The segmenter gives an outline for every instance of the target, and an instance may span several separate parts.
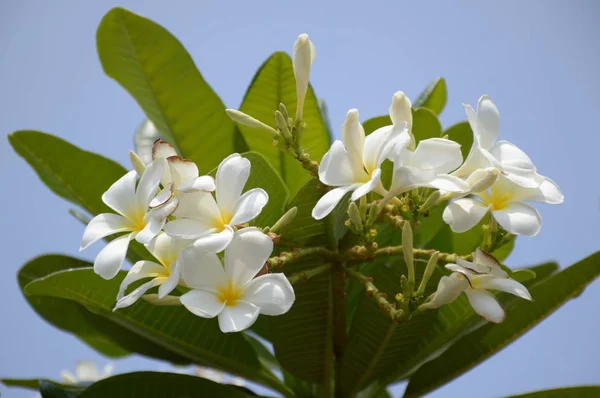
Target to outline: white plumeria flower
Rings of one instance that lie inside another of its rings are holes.
[[[303,110],[306,94],[308,89],[311,67],[316,55],[315,47],[309,38],[305,33],[298,36],[293,49],[293,68],[296,82],[297,96],[296,121],[301,121],[303,118]]]
[[[86,227],[83,236],[80,251],[84,250],[93,243],[107,236],[122,232],[131,232],[114,239],[103,248],[97,256],[94,263],[94,271],[105,279],[111,279],[116,275],[121,267],[127,252],[130,240],[134,239],[143,244],[149,243],[160,231],[164,224],[164,213],[172,212],[171,204],[160,209],[149,210],[149,205],[157,192],[161,176],[165,167],[164,158],[153,162],[144,170],[136,189],[137,171],[131,171],[114,183],[102,196],[103,202],[119,214],[103,213],[93,218]]]
[[[70,372],[66,370],[61,371],[61,378],[64,383],[69,384],[75,384],[95,382],[110,376],[113,371],[113,364],[108,364],[104,366],[102,373],[99,373],[95,363],[92,361],[79,361],[76,366],[74,375]]]
[[[182,193],[195,192],[199,191],[210,192],[215,191],[215,183],[213,177],[207,175],[203,176],[199,176],[199,171],[197,165],[192,161],[181,158],[177,153],[172,145],[163,139],[159,139],[154,142],[152,153],[153,160],[162,159],[166,159],[169,167],[164,171],[161,179],[161,183],[164,189],[153,200],[150,204],[152,208],[165,205],[168,201],[173,200],[177,201]]]
[[[486,290],[493,290],[506,292],[527,300],[533,300],[527,288],[510,277],[499,265],[494,257],[482,251],[477,249],[473,263],[460,259],[456,260],[458,264],[447,264],[446,268],[454,272],[449,276],[443,276],[440,280],[437,290],[429,302],[421,306],[421,308],[438,308],[453,301],[464,291],[473,309],[481,316],[487,320],[496,323],[502,322],[505,318],[505,313],[502,307],[493,294]]]
[[[443,138],[433,138],[420,141],[415,150],[411,150],[409,144],[413,139],[403,138],[395,148],[393,179],[389,192],[386,196],[387,199],[419,187],[426,187],[438,189],[450,192],[467,192],[471,186],[459,178],[448,174],[460,166],[462,162],[462,156],[459,143]]]
[[[313,218],[319,220],[327,216],[336,206],[346,193],[353,192],[350,199],[354,201],[373,191],[385,196],[386,192],[381,183],[381,165],[401,137],[409,138],[406,134],[407,122],[403,120],[398,123],[380,128],[366,137],[363,126],[359,123],[359,115],[357,109],[353,109],[348,112],[342,128],[342,140],[336,140],[332,145],[329,151],[325,154],[319,167],[319,180],[326,185],[336,187],[324,195],[317,203],[312,211]],[[397,102],[400,98],[397,92],[393,98],[390,114],[392,121],[399,119],[405,115],[397,115]]]
[[[469,105],[464,105],[473,134],[473,144],[469,154],[463,165],[452,174],[462,178],[466,178],[477,169],[489,167],[496,167],[510,180],[524,187],[531,188],[536,188],[546,179],[537,173],[535,166],[529,157],[515,145],[507,141],[500,141],[496,142],[499,134],[500,118],[498,109],[494,102],[487,95],[483,95],[478,101],[477,112]]]
[[[263,189],[257,188],[252,189],[242,194],[245,185],[249,177],[251,165],[249,160],[242,157],[237,153],[231,155],[221,162],[218,168],[216,176],[216,201],[211,193],[203,192],[194,192],[185,194],[180,198],[179,205],[173,214],[178,218],[165,224],[165,232],[174,237],[182,239],[197,239],[195,244],[204,247],[205,250],[219,252],[225,249],[233,237],[235,225],[247,223],[258,216],[268,201],[268,195]]]
[[[133,304],[149,290],[159,285],[157,299],[160,301],[167,297],[175,288],[180,282],[180,272],[177,259],[181,250],[193,243],[193,241],[173,238],[162,232],[146,246],[159,263],[151,261],[140,261],[135,263],[121,283],[117,297],[117,301],[114,310],[127,307]],[[151,280],[139,286],[126,296],[125,291],[130,284],[145,278],[152,278]]]
[[[192,290],[181,296],[181,303],[195,315],[205,318],[218,317],[219,326],[222,332],[236,332],[249,328],[256,320],[259,314],[275,316],[286,313],[295,301],[295,293],[290,283],[283,273],[272,273],[255,277],[263,267],[272,252],[273,246],[271,239],[256,228],[245,228],[236,232],[229,246],[224,251],[224,267],[216,254],[207,252],[196,246],[192,246],[182,251],[180,258],[183,280]]]
[[[540,214],[536,209],[526,203],[527,201],[554,204],[563,203],[564,197],[558,186],[551,179],[545,179],[538,188],[525,188],[513,182],[501,174],[496,183],[491,186],[490,190],[477,193],[472,196],[455,200],[446,207],[443,214],[443,219],[451,228],[455,232],[461,233],[473,228],[489,211],[498,223],[508,232],[515,235],[535,236],[540,230],[542,223]]]

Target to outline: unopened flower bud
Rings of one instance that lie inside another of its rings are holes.
[[[289,120],[289,114],[286,106],[282,103],[280,103],[278,107],[279,110],[282,114],[286,120]]]
[[[146,167],[146,166],[142,159],[135,152],[131,151],[130,150],[129,156],[130,154],[130,160],[132,165],[134,169],[140,177],[144,172]]]
[[[307,34],[301,34],[298,37],[294,45],[293,54],[293,66],[296,83],[297,95],[296,121],[301,121],[303,118],[303,108],[306,95],[308,88],[311,66],[316,55],[315,47],[309,38]]]
[[[392,100],[392,104],[390,107],[390,116],[393,124],[396,125],[406,121],[407,127],[409,131],[412,131],[412,111],[411,109],[412,105],[410,99],[401,91],[397,91],[393,96]]]
[[[276,123],[284,138],[290,144],[293,140],[291,133],[289,129],[287,121],[279,110],[275,111],[275,119]]]
[[[277,131],[273,128],[262,122],[240,111],[233,109],[226,109],[226,112],[231,119],[236,122],[240,124],[248,127],[265,131],[269,132],[273,137],[277,137],[279,135]]]
[[[441,196],[439,190],[436,190],[429,196],[421,206],[419,210],[419,213],[423,214],[429,210],[437,204]]]
[[[287,211],[270,229],[270,232],[276,233],[280,233],[281,230],[287,226],[291,224],[297,214],[297,207],[294,206]]]
[[[413,266],[414,262],[413,251],[413,232],[411,226],[409,222],[405,222],[403,226],[402,233],[402,244],[405,262],[409,267]]]
[[[350,221],[359,233],[363,231],[363,224],[359,209],[355,202],[351,202],[348,208],[348,214]]]
[[[500,173],[497,168],[489,167],[491,168],[478,169],[473,172],[465,181],[471,186],[471,192],[474,193],[480,192],[486,190],[497,181]]]

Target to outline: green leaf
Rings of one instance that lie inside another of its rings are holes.
[[[443,135],[448,135],[448,138],[460,144],[462,153],[463,159],[466,159],[469,153],[473,143],[473,133],[468,122],[464,121],[456,124],[450,127],[444,131]]]
[[[439,357],[434,360],[423,365],[411,378],[404,396],[420,396],[437,388],[474,367],[512,342],[536,325],[573,297],[578,296],[586,286],[600,275],[600,251],[571,266],[529,289],[534,301],[530,302],[514,300],[507,310],[507,319],[502,323],[497,325],[489,324],[461,338]]]
[[[589,398],[595,398],[600,396],[600,386],[579,386],[575,387],[567,387],[544,390],[517,395],[508,398]]]
[[[78,398],[103,398],[107,397],[116,398],[145,397],[145,398],[186,397],[205,396],[213,398],[242,398],[250,396],[241,389],[228,385],[218,383],[198,377],[184,374],[153,372],[135,372],[118,375],[98,381],[87,388],[80,394]]]
[[[251,161],[251,170],[249,178],[245,186],[245,191],[254,188],[262,188],[269,194],[269,200],[259,216],[254,220],[254,224],[262,227],[271,226],[283,215],[289,194],[287,187],[271,164],[261,155],[255,152],[248,152],[241,155]]]
[[[246,146],[240,143],[243,139],[226,113],[224,104],[204,79],[196,67],[190,55],[176,38],[164,28],[156,23],[122,8],[113,8],[103,18],[98,29],[96,38],[99,57],[105,73],[116,81],[132,95],[161,134],[178,149],[183,157],[195,161],[203,173],[219,165],[221,160],[233,152],[243,150]]]
[[[431,82],[423,92],[418,97],[413,104],[414,108],[424,107],[429,109],[437,115],[439,115],[443,110],[447,101],[447,91],[445,79],[440,77]]]
[[[83,305],[90,311],[150,341],[156,345],[194,363],[220,369],[269,386],[281,392],[287,391],[281,382],[263,370],[254,351],[242,334],[224,334],[219,330],[216,319],[205,319],[195,316],[182,307],[170,307],[154,306],[142,300],[138,301],[134,306],[116,311],[112,311],[119,286],[126,273],[122,271],[112,280],[103,280],[96,275],[90,267],[53,273],[42,279],[35,280],[26,286],[25,293],[29,295],[55,297],[72,300]]]
[[[281,236],[288,240],[303,244],[309,241],[317,242],[325,236],[325,225],[323,220],[315,220],[312,216],[312,210],[321,196],[317,180],[311,179],[305,184],[290,203],[288,208],[297,207],[297,214],[293,222],[281,230]],[[326,241],[321,240],[317,245],[323,245]]]
[[[289,115],[295,115],[296,109],[296,86],[291,58],[285,52],[276,52],[268,58],[258,70],[244,97],[240,110],[245,113],[275,128],[274,114],[281,102],[287,107]],[[270,134],[243,126],[239,127],[250,149],[263,154],[272,165],[276,168],[287,185],[291,194],[295,195],[310,178],[308,172],[301,167],[299,162],[272,144],[273,138]],[[328,149],[330,144],[327,127],[322,117],[318,101],[311,86],[309,87],[304,106],[304,121],[306,125],[302,139],[302,146],[309,150],[312,159],[318,162]]]
[[[32,296],[24,294],[27,301],[38,314],[53,326],[73,334],[99,352],[110,357],[121,357],[133,353],[181,364],[189,364],[188,360],[148,341],[118,324],[107,320],[102,316],[92,313],[81,304],[71,300],[55,297]],[[18,273],[18,280],[21,290],[24,291],[25,286],[31,282],[47,276],[55,272],[71,269],[77,269],[93,266],[88,262],[67,256],[50,254],[38,257],[25,264]]]
[[[413,126],[412,131],[417,143],[423,140],[431,138],[438,138],[442,137],[442,126],[436,114],[429,109],[425,108],[420,108],[414,109],[413,107]]]
[[[44,379],[7,379],[0,379],[1,383],[8,387],[17,387],[35,390],[39,390],[44,398],[75,398],[86,388],[82,386],[67,385]]]
[[[483,234],[481,226],[486,222],[484,218],[481,222],[471,229],[463,233],[456,233],[452,231],[448,224],[443,223],[438,232],[433,239],[426,244],[426,248],[431,249],[435,249],[441,252],[451,253],[455,253],[462,255],[473,253],[477,247],[479,247],[483,240]]]
[[[55,136],[37,131],[17,131],[8,136],[9,141],[17,153],[25,159],[34,169],[40,178],[53,192],[67,200],[81,207],[94,215],[106,212],[113,212],[102,201],[101,196],[113,183],[126,174],[127,170],[117,163],[100,155],[83,150]],[[133,261],[141,259],[152,259],[145,248],[137,242],[130,242],[130,252],[134,252],[135,256],[127,256]]]
[[[390,117],[387,115],[382,116],[374,117],[362,123],[366,135],[370,134],[379,128],[387,126],[392,124]]]

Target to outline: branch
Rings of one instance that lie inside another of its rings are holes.
[[[288,279],[291,284],[294,284],[302,281],[306,281],[314,277],[326,272],[331,269],[331,264],[328,263],[308,270],[295,273],[289,276]]]
[[[379,290],[373,283],[371,278],[353,269],[347,269],[348,274],[365,287],[367,295],[373,298],[378,305],[393,321],[398,322],[404,319],[404,310],[396,309],[396,305],[391,303],[387,299],[387,295]]]
[[[377,249],[370,255],[364,246],[355,246],[347,250],[344,254],[350,261],[355,262],[372,261],[376,258],[380,257],[395,256],[403,255],[403,248],[400,244],[399,246],[389,246]],[[454,253],[439,253],[438,262],[442,264],[456,262],[457,258],[460,258],[469,261],[473,260],[473,254],[463,255],[458,255]],[[414,258],[427,260],[437,251],[434,249],[413,249]]]
[[[272,257],[267,260],[267,264],[269,268],[281,268],[286,265],[290,264],[295,263],[307,257],[316,255],[321,256],[326,259],[333,259],[337,258],[336,254],[332,251],[324,247],[309,247],[303,248],[295,249],[290,252],[283,252],[278,256]]]

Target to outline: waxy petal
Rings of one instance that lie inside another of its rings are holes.
[[[233,214],[229,224],[234,225],[243,224],[252,220],[257,217],[268,202],[269,198],[267,192],[260,188],[254,188],[246,192],[241,196],[236,204]]]
[[[397,150],[397,144],[402,143],[401,147],[410,142],[410,138],[405,122],[391,126],[381,127],[370,134],[365,138],[365,142],[363,156],[363,163],[367,171],[371,173],[376,169],[380,167],[385,160],[392,152],[392,150]]]
[[[392,99],[392,103],[389,109],[389,113],[391,120],[394,125],[398,125],[405,122],[407,127],[408,131],[412,131],[412,125],[413,121],[412,114],[412,105],[410,99],[401,91],[399,91],[394,94]]]
[[[137,207],[137,211],[145,214],[151,201],[156,195],[163,173],[167,166],[165,159],[156,159],[146,169],[142,175],[138,184],[136,192]]]
[[[350,200],[354,201],[366,195],[370,192],[375,191],[377,187],[381,185],[381,169],[377,168],[379,169],[374,170],[372,174],[371,180],[355,189],[351,196]]]
[[[342,126],[342,140],[350,161],[354,167],[362,166],[363,160],[363,150],[365,138],[365,134],[363,126],[359,123],[359,114],[357,109],[350,109],[347,114],[344,122]]]
[[[222,231],[218,232],[214,232],[199,238],[194,242],[194,246],[205,251],[213,253],[218,253],[224,250],[230,243],[233,238],[234,234],[233,230],[230,226],[226,225]]]
[[[475,280],[475,285],[477,289],[494,290],[500,291],[512,294],[518,297],[531,301],[532,299],[531,295],[525,286],[518,282],[510,278],[502,278],[491,275],[484,275],[482,276],[478,276]]]
[[[96,365],[93,361],[79,361],[76,366],[75,373],[75,377],[77,378],[77,382],[88,381],[94,381],[98,380],[100,376],[99,376]]]
[[[178,156],[172,156],[167,159],[172,181],[174,186],[178,187],[183,184],[189,183],[199,177],[199,173],[197,165],[192,161],[183,159]]]
[[[465,292],[473,309],[481,316],[490,322],[499,323],[503,322],[505,318],[505,313],[502,307],[497,300],[494,295],[484,290],[468,289]]]
[[[164,232],[173,237],[180,239],[196,239],[206,235],[218,231],[215,227],[207,224],[199,220],[181,218],[168,222],[164,227]]]
[[[136,171],[130,171],[114,183],[111,186],[102,196],[102,201],[113,210],[125,217],[129,217],[137,214],[138,205],[137,205],[135,188],[137,179],[137,175]]]
[[[392,179],[392,183],[390,189],[390,195],[396,196],[397,195],[418,187],[422,187],[429,186],[431,182],[435,180],[437,176],[435,170],[429,169],[425,169],[409,166],[398,166],[400,167],[395,167]]]
[[[175,289],[178,285],[180,281],[181,275],[179,263],[177,261],[172,264],[169,276],[160,286],[158,290],[158,299],[160,300],[164,298]]]
[[[438,174],[449,173],[460,167],[463,161],[460,144],[447,139],[437,138],[433,138],[420,141],[411,160],[411,166],[427,169],[435,169]]]
[[[515,235],[534,236],[538,234],[541,228],[542,224],[541,216],[537,210],[526,203],[520,202],[513,202],[501,210],[493,210],[492,213],[497,222],[507,231]]]
[[[128,249],[129,243],[133,237],[134,233],[121,236],[108,243],[97,255],[94,264],[94,272],[105,279],[112,279],[118,272],[122,266]]]
[[[198,191],[186,193],[180,192],[177,196],[179,200],[179,204],[173,215],[179,218],[187,218],[199,220],[208,225],[214,226],[215,222],[222,222],[222,216],[219,207],[212,194],[208,192]]]
[[[226,285],[229,279],[223,268],[221,261],[216,254],[207,252],[197,247],[192,246],[183,250],[180,254],[178,261],[182,277],[186,284],[192,288],[214,291],[218,288]]]
[[[122,216],[108,213],[98,215],[91,220],[85,228],[80,249],[80,251],[84,250],[95,242],[107,236],[121,232],[130,231],[133,229],[130,221]]]
[[[488,211],[488,207],[479,201],[469,198],[461,198],[447,205],[443,213],[443,220],[448,224],[454,232],[460,233],[468,231],[472,228],[485,216]]]
[[[531,170],[535,170],[535,167],[528,155],[515,145],[507,141],[499,141],[491,147],[490,152],[500,163],[503,166],[510,166],[522,169]]]
[[[160,159],[166,159],[173,156],[178,156],[178,154],[174,147],[169,143],[163,139],[159,139],[154,142],[152,150],[152,156],[153,160]]]
[[[147,244],[151,242],[161,231],[165,223],[166,218],[158,217],[147,217],[146,224],[144,228],[136,234],[135,239],[139,242],[143,244]]]
[[[188,182],[184,184],[179,185],[177,188],[178,191],[185,192],[191,192],[200,191],[211,192],[216,189],[216,185],[213,177],[209,176],[201,176],[196,178],[195,178]]]
[[[114,312],[118,309],[127,307],[132,305],[138,300],[149,290],[153,288],[162,284],[167,278],[155,278],[139,286],[135,289],[129,294],[125,296],[118,300],[113,310]]]
[[[452,302],[469,286],[466,278],[462,274],[454,273],[449,276],[443,276],[439,281],[437,289],[432,298],[429,302],[423,305],[423,308],[430,308],[435,309]]]
[[[180,297],[181,303],[192,313],[203,318],[213,318],[220,314],[225,309],[225,303],[220,301],[215,293],[202,290],[191,290]]]
[[[345,194],[361,186],[363,184],[353,184],[353,185],[342,187],[336,188],[328,192],[323,196],[319,200],[316,204],[312,211],[312,217],[317,220],[320,220],[327,216],[334,209]]]
[[[192,244],[195,240],[188,240],[175,238],[165,233],[161,233],[146,246],[148,250],[154,257],[160,261],[163,266],[170,267],[176,260],[180,252],[185,248]]]
[[[480,146],[485,149],[490,149],[496,141],[499,134],[500,122],[500,118],[498,109],[492,100],[486,94],[479,99],[476,116],[477,120],[476,127],[471,126],[478,136]]]
[[[455,176],[444,174],[437,175],[431,182],[425,186],[433,188],[442,190],[446,192],[466,193],[472,188],[469,184],[463,180]]]
[[[292,286],[284,274],[280,273],[275,273],[260,276],[254,279],[249,283],[244,292],[243,300],[251,303],[260,308],[260,313],[266,315],[280,315],[288,312],[295,300],[295,294]]]
[[[319,167],[319,177],[320,181],[329,186],[347,186],[357,182],[362,177],[368,177],[366,173],[362,169],[362,163],[358,164],[353,164],[346,149],[341,141],[335,140],[327,153],[325,154]]]
[[[222,213],[233,214],[237,203],[241,195],[250,173],[251,165],[249,160],[236,153],[231,155],[222,161],[218,168],[216,176],[216,200]]]
[[[117,301],[124,297],[127,287],[132,283],[145,278],[155,278],[161,276],[165,276],[169,273],[163,266],[154,262],[145,260],[136,262],[129,271],[121,283],[117,297]]]
[[[246,329],[253,325],[259,314],[260,309],[256,306],[250,303],[242,301],[238,301],[235,306],[226,306],[219,315],[218,318],[219,326],[222,332],[226,333],[233,332],[238,332]]]
[[[226,272],[235,286],[243,286],[250,282],[263,267],[266,261],[272,253],[273,247],[273,242],[269,237],[256,228],[245,228],[236,232],[231,242],[225,251],[224,261]]]

